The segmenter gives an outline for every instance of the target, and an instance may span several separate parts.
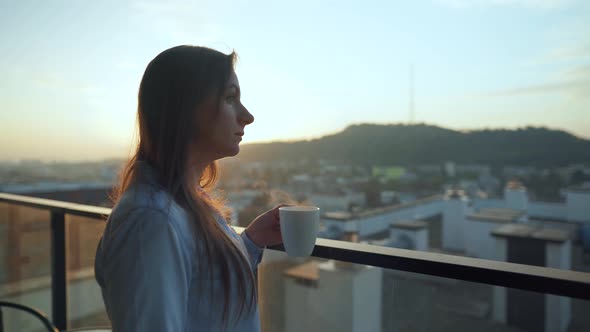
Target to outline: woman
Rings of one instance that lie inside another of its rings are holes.
[[[203,47],[179,46],[164,51],[151,61],[146,69],[140,85],[138,100],[139,143],[136,152],[123,170],[116,196],[116,202],[97,250],[95,272],[114,332],[153,331],[260,331],[256,293],[256,270],[264,247],[281,243],[277,207],[257,217],[240,236],[225,222],[223,203],[209,194],[217,175],[216,159],[237,155],[245,127],[255,119],[241,103],[239,82],[234,71],[235,53],[228,55]]]

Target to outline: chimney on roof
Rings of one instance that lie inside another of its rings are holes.
[[[566,193],[567,220],[573,222],[586,223],[590,223],[590,185],[584,185],[577,187],[569,188]]]
[[[359,241],[359,237],[358,232],[354,231],[345,231],[342,236],[342,240],[347,242],[351,242],[358,243]]]
[[[556,269],[571,270],[572,233],[560,229],[542,228],[537,226],[506,224],[493,230],[491,234],[495,239],[495,260],[516,263],[543,266]],[[512,308],[520,308],[529,306],[529,314],[544,324],[535,330],[551,332],[566,332],[570,324],[571,316],[571,298],[548,294],[536,293],[533,298],[510,297],[506,287],[493,286],[493,293],[492,319],[508,325],[518,326],[522,321],[510,314]],[[531,301],[545,302],[543,306],[530,306]],[[524,245],[528,246],[529,250],[520,250]]]
[[[442,228],[442,245],[444,249],[457,250],[464,250],[465,246],[465,220],[469,210],[468,199],[462,190],[456,189],[452,189],[446,192],[444,202]]]
[[[409,221],[396,221],[390,225],[390,240],[396,247],[406,249],[421,251],[428,251],[429,247],[428,238],[428,225],[426,222],[418,220],[411,220]]]
[[[520,181],[516,180],[512,180],[507,183],[504,191],[504,195],[505,203],[507,208],[520,211],[527,212],[528,208],[528,196],[526,187]]]

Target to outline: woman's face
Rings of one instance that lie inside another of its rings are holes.
[[[209,159],[216,160],[224,157],[237,155],[239,151],[239,143],[241,142],[245,126],[253,122],[254,118],[242,104],[240,98],[240,87],[236,74],[232,72],[226,84],[221,96],[221,101],[214,97],[210,98],[204,105],[198,116],[199,136],[196,143],[198,151],[194,151],[207,157]]]

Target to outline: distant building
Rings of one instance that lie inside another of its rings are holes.
[[[420,220],[432,218],[436,218],[442,214],[442,202],[439,196],[432,197],[415,201],[410,203],[400,204],[367,210],[360,212],[339,211],[322,213],[321,222],[326,230],[333,230],[332,233],[341,232],[357,232],[361,241],[372,238],[383,238],[388,236],[390,231],[390,226],[398,222],[412,220]],[[324,235],[328,238],[330,234],[320,234],[320,236]]]
[[[457,175],[470,173],[480,175],[487,175],[491,174],[491,167],[487,165],[475,164],[459,164],[455,166],[456,173],[459,174]]]
[[[444,173],[447,177],[451,177],[452,178],[456,176],[456,166],[454,162],[451,162],[449,161],[444,163]]]
[[[394,180],[398,179],[406,174],[407,172],[405,168],[397,166],[373,166],[372,169],[372,176],[380,178],[386,180]]]
[[[529,200],[526,189],[522,183],[518,181],[512,181],[508,182],[504,191],[504,197],[507,208],[524,212],[528,211],[528,202]]]
[[[546,229],[536,226],[517,224],[508,224],[494,230],[492,234],[496,240],[495,260],[561,269],[571,270],[571,236],[566,231],[553,229]],[[533,292],[529,292],[502,287],[494,287],[493,300],[493,319],[500,322],[529,331],[552,332],[564,332],[568,330],[571,317],[571,298]],[[526,314],[523,314],[523,308],[526,308]]]
[[[296,174],[298,175],[293,175],[290,181],[290,186],[293,193],[298,195],[303,194],[308,195],[314,192],[314,179],[310,175],[306,174]]]
[[[504,177],[509,178],[513,177],[520,178],[527,178],[531,176],[537,172],[537,168],[530,166],[505,166],[502,171],[504,176]]]
[[[398,221],[390,226],[390,233],[389,237],[382,245],[398,248],[421,251],[429,251],[429,241],[428,226],[427,222],[416,220],[410,220],[408,221]],[[372,241],[371,244],[375,245],[379,245],[379,241]]]
[[[441,165],[437,164],[432,164],[428,165],[421,165],[414,167],[415,170],[420,173],[438,175],[442,175],[443,168]]]
[[[590,220],[590,186],[583,186],[581,187],[571,188],[566,191],[566,203],[567,215],[566,217],[567,221],[574,222],[588,223]]]
[[[469,256],[486,259],[495,259],[495,240],[491,235],[494,230],[506,224],[514,224],[526,221],[526,214],[522,211],[504,208],[485,208],[471,213],[466,216],[465,231],[465,244],[464,253]]]
[[[298,332],[347,331],[354,332],[381,331],[382,297],[381,292],[382,270],[374,267],[358,265],[343,265],[336,261],[332,260],[320,263],[313,261],[285,270],[285,318],[286,332]]]
[[[414,250],[438,252],[563,269],[571,269],[576,263],[572,254],[575,237],[581,226],[590,223],[590,191],[585,188],[570,188],[564,191],[565,203],[531,201],[526,188],[519,182],[509,182],[503,190],[502,199],[470,198],[461,190],[448,190],[444,196],[435,196],[413,202],[360,211],[323,211],[321,218],[322,229],[319,237]],[[266,281],[275,284],[273,291],[284,302],[284,309],[277,309],[277,302],[264,309],[272,311],[271,324],[279,330],[286,327],[288,331],[319,331],[323,330],[356,331],[378,331],[380,326],[396,331],[413,330],[429,331],[429,322],[417,322],[414,314],[416,306],[424,307],[424,312],[436,312],[441,304],[429,305],[430,299],[419,298],[435,296],[441,289],[464,286],[457,281],[416,275],[393,270],[372,269],[341,262],[292,262],[283,256],[282,275],[284,282],[280,285],[277,278],[278,269],[263,274]],[[491,299],[455,299],[451,307],[445,309],[481,318],[483,323],[487,316],[504,325],[507,331],[515,327],[524,330],[546,332],[566,332],[572,316],[571,301],[566,298],[543,294],[513,291],[506,288],[491,286],[482,290],[482,294],[492,294]],[[526,306],[534,314],[522,316],[522,308]],[[433,238],[438,238],[439,246],[432,246]],[[354,324],[360,320],[364,324],[361,328]],[[390,316],[393,306],[397,317]],[[380,320],[382,325],[371,326]],[[375,298],[383,299],[379,305]]]
[[[308,200],[314,205],[320,207],[323,212],[344,211],[349,211],[352,206],[357,206],[361,207],[366,205],[366,201],[365,196],[361,193],[350,192],[330,193],[321,193],[315,192],[309,196]]]

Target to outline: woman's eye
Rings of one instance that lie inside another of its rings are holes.
[[[232,95],[231,96],[227,96],[226,99],[227,102],[233,102],[236,98],[236,96]]]

